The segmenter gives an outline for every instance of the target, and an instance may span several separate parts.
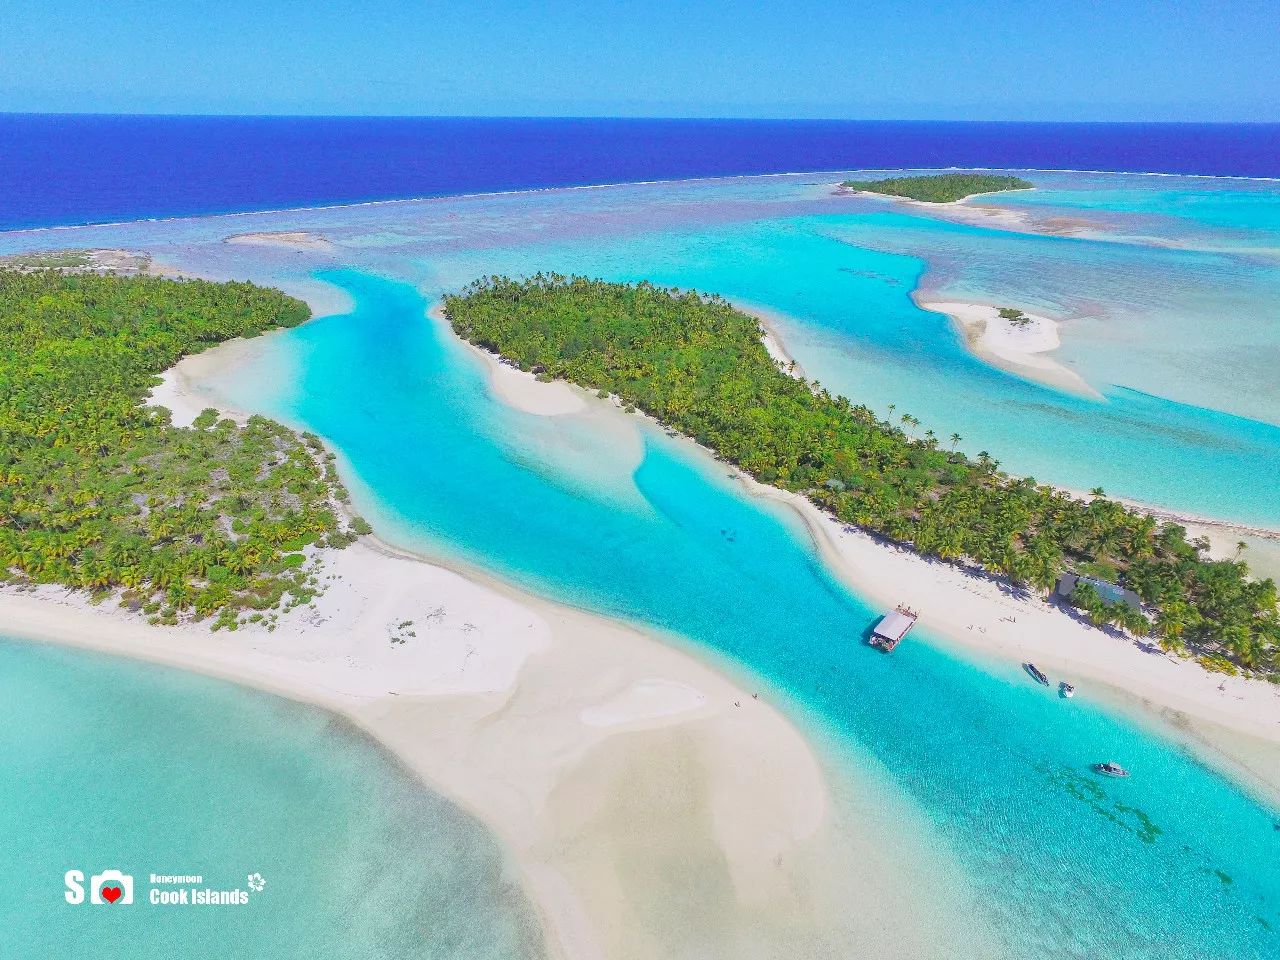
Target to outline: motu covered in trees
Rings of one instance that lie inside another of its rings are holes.
[[[1050,590],[1061,571],[1089,564],[1108,564],[1143,600],[1155,619],[1122,603],[1108,604],[1084,590],[1075,598],[1095,620],[1154,635],[1172,649],[1189,647],[1212,663],[1275,672],[1280,638],[1274,583],[1249,579],[1243,562],[1207,559],[1179,525],[1167,524],[1098,495],[1087,503],[1031,479],[1006,476],[986,452],[975,457],[940,449],[932,430],[917,439],[865,407],[781,370],[764,348],[756,320],[717,297],[655,287],[540,274],[530,279],[484,278],[445,301],[447,314],[458,335],[545,377],[563,378],[617,397],[700,442],[764,482],[803,494],[841,519],[949,561],[970,560],[1019,584]],[[901,424],[919,425],[906,414]]]
[[[0,579],[63,584],[106,596],[114,592],[159,623],[218,614],[217,625],[233,627],[244,617],[262,620],[275,607],[306,602],[314,593],[314,582],[302,567],[305,545],[343,545],[368,528],[360,519],[344,530],[339,507],[347,495],[318,439],[257,416],[240,426],[207,409],[190,428],[174,428],[166,412],[142,405],[158,374],[184,356],[222,341],[298,324],[310,317],[307,305],[276,291],[247,284],[42,272],[0,271],[0,328],[6,348],[0,359]]]
[[[934,203],[954,202],[978,194],[1033,188],[1032,182],[1014,176],[965,173],[956,173],[842,182],[841,187],[851,190],[864,191]]]

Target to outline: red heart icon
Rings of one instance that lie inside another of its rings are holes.
[[[100,889],[101,898],[110,903],[114,903],[122,894],[122,889],[117,886],[105,886]]]

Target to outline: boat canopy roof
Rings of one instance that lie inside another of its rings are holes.
[[[901,640],[914,623],[914,618],[908,616],[897,610],[887,613],[873,631],[875,635],[894,641]]]

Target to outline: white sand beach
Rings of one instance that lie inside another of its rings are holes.
[[[506,404],[524,412],[542,416],[556,416],[579,412],[586,407],[586,391],[565,381],[540,382],[535,375],[506,362],[496,355],[468,343],[466,349],[483,362],[489,377],[489,383],[495,395]],[[441,306],[437,305],[427,310],[428,318],[448,330],[450,326]]]
[[[586,405],[581,389],[561,380],[541,384],[534,374],[522,370],[485,351],[471,347],[474,352],[484,358],[490,377],[490,383],[494,391],[502,401],[522,411],[543,416],[555,416],[573,413],[583,410]]]
[[[1059,324],[1050,318],[1024,313],[1026,323],[1018,323],[1001,317],[997,306],[978,303],[933,300],[913,294],[914,301],[923,309],[945,314],[952,318],[971,352],[994,366],[1053,387],[1087,397],[1101,399],[1101,394],[1076,373],[1048,355],[1060,347]]]
[[[1015,592],[1007,584],[885,543],[864,532],[843,525],[805,499],[743,478],[755,494],[785,500],[801,514],[824,558],[842,578],[864,596],[876,599],[886,611],[903,602],[920,612],[920,624],[948,644],[973,651],[982,658],[1013,664],[1031,660],[1054,677],[1077,685],[1077,698],[1099,700],[1193,745],[1237,779],[1274,800],[1280,797],[1280,686],[1260,680],[1211,673],[1194,662],[1167,655],[1154,646],[1133,637],[1087,624],[1065,609],[1034,595]]]
[[[921,612],[920,624],[949,643],[985,658],[1019,664],[1030,659],[1083,688],[1081,698],[1095,697],[1159,728],[1163,733],[1189,740],[1233,774],[1272,798],[1280,797],[1280,686],[1259,680],[1210,673],[1194,662],[1170,656],[1135,638],[1084,623],[1068,610],[1035,595],[1016,593],[1005,583],[942,561],[932,560],[842,524],[804,498],[757,482],[747,474],[734,470],[751,494],[783,502],[800,513],[825,561],[860,595],[877,601],[886,611],[904,602]],[[776,339],[770,352],[785,366],[791,359]],[[533,381],[535,391],[553,387]],[[589,400],[594,404],[613,406],[612,402]]]
[[[758,319],[760,323],[761,341],[771,358],[794,376],[803,377],[807,376],[803,368],[788,349],[781,333],[779,321],[775,315],[761,308],[753,306],[744,306],[736,302],[735,306]]]
[[[96,606],[59,588],[0,589],[0,623],[12,635],[92,648],[202,672],[329,708],[353,720],[432,786],[480,817],[504,843],[541,915],[554,957],[838,956],[839,942],[854,936],[866,955],[880,957],[981,956],[981,931],[955,927],[966,908],[953,892],[930,888],[930,850],[912,850],[891,818],[901,797],[858,796],[835,805],[825,765],[761,683],[684,650],[677,641],[523,593],[475,571],[451,571],[367,538],[343,551],[322,554],[324,592],[313,604],[284,616],[274,633],[258,626],[214,634],[203,625],[157,629],[109,604]],[[806,501],[741,477],[751,491],[799,510],[825,560],[860,593],[887,608],[904,601],[921,611],[926,632],[977,657],[1015,663],[1028,659],[1079,686],[1081,700],[1098,699],[1175,735],[1261,793],[1280,798],[1280,688],[1257,681],[1220,677],[1091,627],[1037,598],[1011,595],[1006,586],[846,530]],[[562,384],[547,384],[488,358],[496,394],[519,409],[549,415],[608,414],[632,432],[639,424],[611,403]],[[199,375],[240,357],[242,340],[181,361],[152,396],[183,423],[210,404],[199,390]],[[717,918],[714,931],[675,921],[691,913]]]
[[[0,589],[0,623],[14,636],[85,647],[188,669],[329,708],[349,718],[390,749],[426,782],[479,816],[503,840],[546,925],[553,955],[570,958],[667,957],[690,947],[685,936],[707,934],[694,928],[651,929],[652,918],[685,909],[672,903],[672,886],[653,877],[679,877],[675,888],[703,898],[731,938],[706,955],[775,955],[791,937],[829,946],[841,898],[857,898],[860,913],[840,926],[887,957],[934,956],[946,936],[917,888],[928,879],[902,869],[876,824],[833,822],[825,773],[804,739],[762,693],[748,688],[660,640],[623,625],[454,573],[368,539],[324,557],[323,592],[311,606],[286,615],[273,633],[258,626],[213,634],[204,624],[158,629],[110,605],[95,606],[62,588]]]
[[[729,675],[682,650],[678,642],[519,591],[476,571],[455,572],[366,536],[346,550],[314,554],[324,591],[310,605],[283,615],[274,631],[257,624],[213,634],[205,624],[157,628],[108,601],[98,605],[65,588],[0,586],[0,622],[8,635],[87,648],[191,670],[324,707],[353,720],[431,786],[478,816],[501,839],[541,915],[552,956],[569,958],[663,958],[691,951],[697,956],[824,956],[850,936],[887,959],[943,956],[941,944],[975,942],[965,955],[983,956],[982,931],[956,932],[967,911],[953,891],[929,891],[932,850],[902,832],[895,800],[865,795],[833,811],[827,773],[807,742],[762,685]],[[188,423],[214,400],[200,390],[200,376],[242,361],[251,341],[236,340],[180,361],[150,399],[169,408],[174,424]],[[490,359],[503,399],[519,409],[549,415],[563,407],[565,390],[588,415],[612,415],[624,431],[636,431],[635,420],[605,401],[536,379]],[[684,897],[694,897],[716,929],[679,921],[691,908]],[[858,901],[856,916],[841,907]]]
[[[206,400],[193,385],[192,378],[199,376],[199,371],[207,367],[210,361],[207,353],[187,356],[161,375],[161,383],[152,389],[146,402],[147,406],[164,408],[169,411],[171,424],[176,427],[189,427],[202,411],[215,405]],[[220,407],[220,415],[241,422],[248,418],[243,413]]]

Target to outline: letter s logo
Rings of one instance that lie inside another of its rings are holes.
[[[83,885],[84,873],[79,870],[68,870],[65,874],[64,878],[67,889],[64,896],[67,903],[74,905],[83,903],[85,898]]]

